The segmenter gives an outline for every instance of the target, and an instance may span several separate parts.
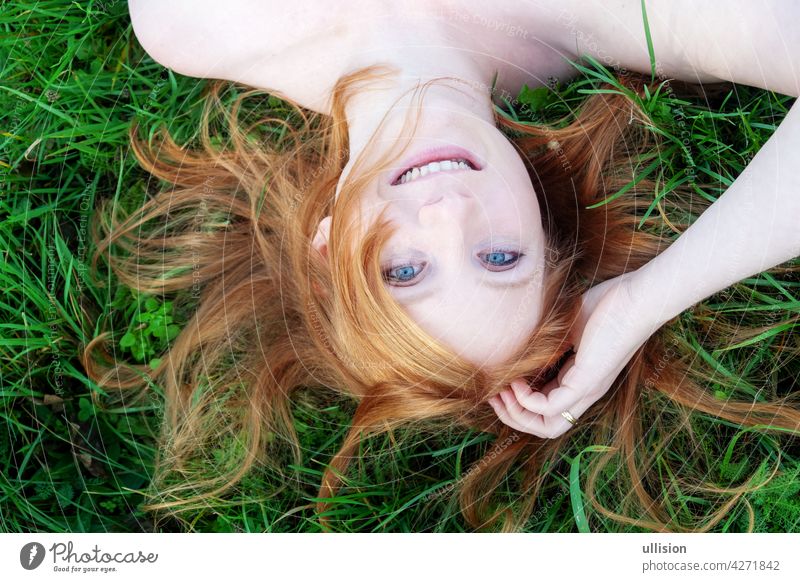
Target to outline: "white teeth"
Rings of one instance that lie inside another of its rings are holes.
[[[469,165],[462,159],[454,159],[437,162],[432,162],[421,167],[416,167],[403,174],[399,179],[399,183],[404,184],[429,173],[433,173],[443,171],[462,169],[471,169]]]

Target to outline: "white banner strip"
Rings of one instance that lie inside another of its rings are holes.
[[[106,580],[110,582],[153,580],[216,580],[313,580],[359,582],[423,580],[451,581],[458,578],[503,581],[552,579],[557,580],[597,580],[599,576],[621,580],[800,580],[799,534],[6,534],[0,535],[0,580]]]

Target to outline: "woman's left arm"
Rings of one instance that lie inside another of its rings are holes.
[[[729,188],[667,249],[634,273],[631,282],[633,296],[659,297],[657,318],[660,324],[668,321],[701,300],[745,278],[763,271],[800,255],[800,104],[795,102],[779,127]]]

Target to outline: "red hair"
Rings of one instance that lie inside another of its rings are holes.
[[[348,75],[335,87],[331,116],[310,113],[293,104],[293,121],[269,117],[243,128],[238,118],[242,104],[262,91],[245,90],[227,110],[221,103],[222,82],[212,82],[204,107],[200,149],[187,151],[162,131],[152,143],[141,139],[132,127],[131,146],[143,169],[174,186],[152,196],[136,213],[124,217],[108,206],[98,209],[96,259],[105,254],[120,281],[147,294],[198,291],[195,315],[170,347],[156,370],[102,359],[105,333],[85,348],[84,361],[88,374],[102,386],[143,393],[155,382],[164,389],[165,413],[148,509],[180,515],[230,490],[258,461],[279,466],[287,449],[302,463],[289,397],[298,387],[323,386],[353,397],[358,402],[351,426],[320,484],[320,499],[336,493],[363,440],[406,424],[467,427],[497,435],[492,446],[455,487],[465,520],[474,529],[519,530],[533,514],[549,475],[571,437],[608,447],[592,458],[585,492],[594,509],[613,520],[652,530],[709,530],[724,517],[753,485],[725,488],[687,476],[680,485],[713,500],[714,508],[699,520],[672,515],[652,463],[659,451],[640,446],[649,429],[664,435],[663,447],[677,433],[692,433],[687,419],[694,410],[715,415],[739,426],[796,431],[800,425],[800,410],[788,397],[767,402],[719,401],[703,384],[704,373],[676,325],[666,325],[640,348],[608,393],[582,417],[580,428],[552,441],[517,432],[500,423],[486,401],[520,375],[539,385],[550,379],[570,347],[567,338],[583,291],[597,283],[640,267],[664,249],[674,234],[662,232],[666,213],[642,219],[640,212],[651,199],[654,185],[646,179],[599,207],[587,209],[632,181],[636,156],[653,148],[646,115],[628,95],[609,92],[590,95],[572,120],[548,125],[517,122],[497,113],[497,120],[526,163],[543,212],[549,251],[542,321],[519,352],[505,364],[489,370],[466,362],[422,332],[389,297],[380,280],[377,256],[391,229],[381,222],[355,245],[346,220],[367,178],[383,167],[365,169],[357,162],[334,205],[334,193],[347,157],[348,138],[344,107],[350,95],[382,73],[377,66]],[[620,488],[630,492],[624,507],[608,508],[595,496],[596,485],[612,465]],[[329,264],[309,247],[318,222],[329,213],[333,215]],[[513,510],[498,504],[496,492],[512,474],[518,476],[518,501]],[[210,131],[212,115],[221,112],[227,121],[228,148],[216,147]],[[230,464],[210,467],[199,460],[208,447],[228,447]],[[703,203],[677,190],[668,200],[677,214]],[[267,144],[251,139],[255,129],[274,127],[280,137]],[[643,79],[620,75],[619,81],[641,95]],[[680,232],[689,225],[673,218],[667,222]],[[668,403],[674,413],[669,419],[662,412]],[[328,504],[319,503],[321,520]]]

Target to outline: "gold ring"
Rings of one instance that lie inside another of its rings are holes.
[[[577,419],[568,411],[566,410],[561,413],[562,417],[563,417],[573,426],[577,424]]]

